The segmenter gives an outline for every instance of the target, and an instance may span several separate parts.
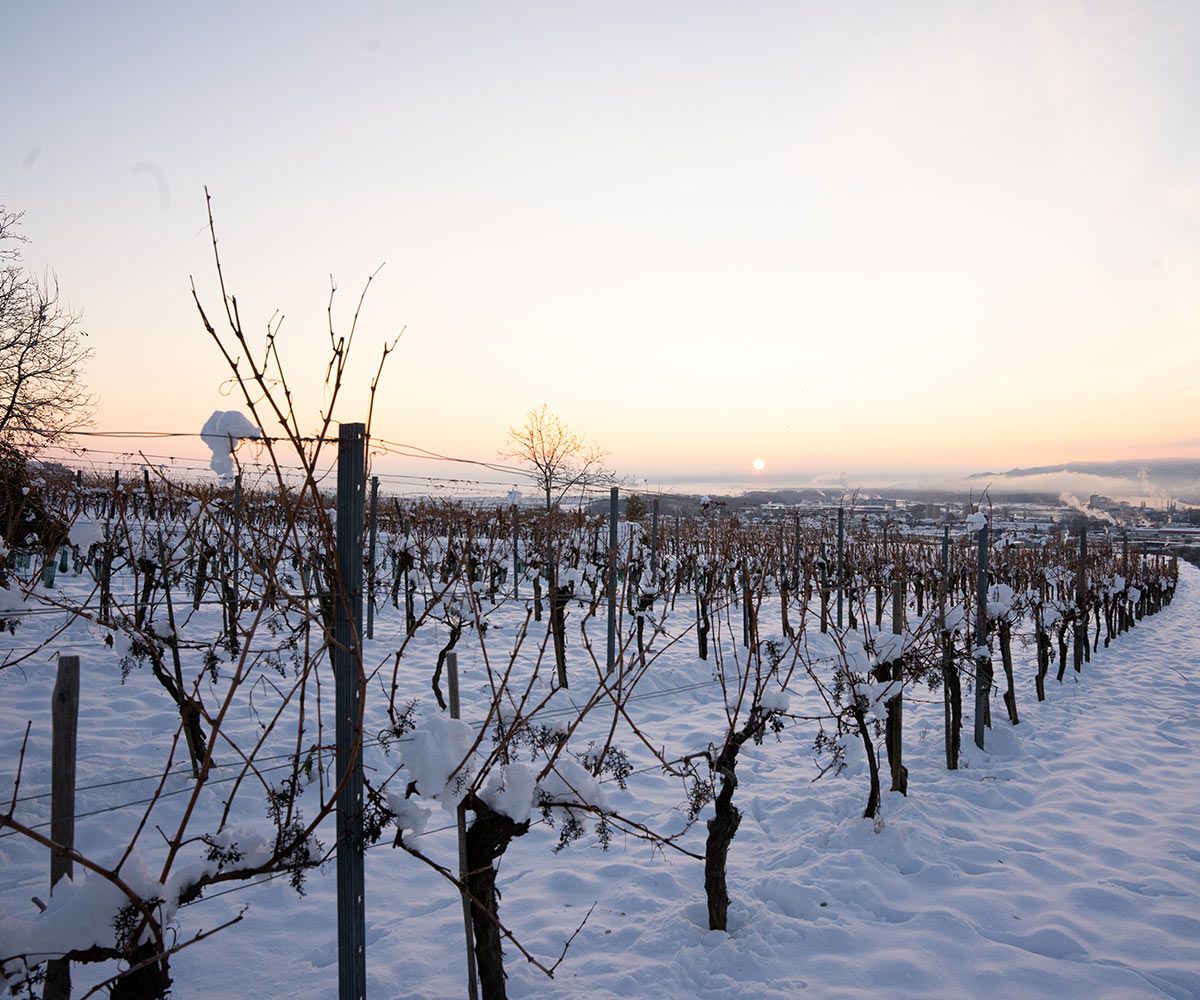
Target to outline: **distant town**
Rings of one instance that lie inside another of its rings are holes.
[[[995,539],[1009,545],[1038,546],[1076,534],[1080,525],[1085,523],[1090,534],[1126,541],[1144,553],[1175,553],[1196,562],[1200,555],[1200,507],[1165,497],[1128,500],[1093,494],[1084,499],[1068,494],[1022,494],[993,498],[987,495],[936,491],[896,490],[891,496],[874,491],[789,489],[747,492],[736,495],[688,495],[666,494],[657,496],[660,516],[735,518],[742,523],[817,526],[828,523],[842,506],[851,527],[890,528],[907,536],[926,535],[939,538],[945,526],[958,527],[969,513],[980,510],[988,512]],[[632,502],[635,516],[641,516],[657,497],[634,490],[623,496],[622,511]],[[607,500],[591,504],[596,511],[606,506]]]

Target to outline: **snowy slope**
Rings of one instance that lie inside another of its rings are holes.
[[[553,957],[592,901],[600,903],[552,983],[508,952],[513,996],[816,997],[1200,997],[1200,573],[1187,567],[1174,605],[1094,657],[1081,679],[1052,685],[1047,703],[1033,704],[1031,669],[1022,672],[1023,722],[1015,731],[998,715],[986,755],[968,744],[965,768],[952,774],[941,767],[940,706],[913,705],[908,715],[910,798],[886,792],[881,830],[859,818],[866,784],[854,775],[810,784],[815,769],[797,740],[747,749],[739,797],[745,820],[731,851],[732,934],[707,931],[699,862],[654,855],[641,844],[549,854],[554,835],[542,829],[515,843],[502,874],[503,912],[537,954]],[[461,917],[456,899],[414,863],[385,849],[373,851],[369,873],[370,971],[373,997],[439,997],[462,992]],[[262,887],[254,898],[253,933],[238,932],[177,963],[181,981],[204,976],[215,998],[237,989],[238,977],[217,970],[264,966],[254,955],[271,954],[262,990],[314,998],[333,995],[332,885],[311,900],[325,912],[299,928],[285,915],[295,907],[286,888]],[[695,729],[694,716],[674,723],[682,730]],[[662,715],[688,716],[689,704]]]
[[[797,730],[743,750],[737,799],[745,818],[730,852],[731,934],[707,931],[700,862],[619,840],[605,853],[590,839],[553,854],[558,835],[542,823],[512,845],[500,872],[501,914],[532,952],[550,963],[593,902],[596,908],[552,981],[506,950],[513,997],[1114,997],[1200,998],[1200,572],[1184,565],[1174,605],[1126,634],[1036,705],[1028,653],[1019,664],[1021,725],[1014,730],[997,710],[986,754],[964,740],[964,769],[950,774],[942,765],[940,693],[915,690],[904,721],[910,797],[885,792],[881,824],[860,819],[867,788],[861,765],[815,783],[809,731]],[[325,998],[336,995],[335,887],[332,868],[312,876],[303,899],[279,880],[202,900],[180,913],[188,934],[249,908],[242,924],[173,958],[178,997],[280,996]],[[367,857],[368,971],[372,998],[465,996],[460,904],[445,882],[405,854],[379,845]],[[111,681],[111,670],[85,682],[84,714],[104,720],[81,739],[84,772],[125,771],[140,742],[171,731],[175,720],[163,697]],[[720,700],[702,683],[709,669],[681,644],[647,680],[646,693],[668,692],[639,702],[639,719],[671,752],[698,747],[720,734]],[[0,741],[7,761],[26,719],[44,710],[53,677],[53,663],[41,663],[19,676],[0,675]],[[619,810],[665,829],[678,829],[681,788],[651,769],[632,777],[627,793],[607,785]],[[30,894],[44,893],[44,856],[9,839],[0,840],[0,903],[5,913],[25,915]],[[80,821],[80,845],[101,855],[114,813]],[[422,849],[451,858],[454,836],[444,830],[426,837]],[[36,781],[42,747],[30,745],[30,781]],[[471,655],[463,651],[464,691],[471,691]],[[687,847],[702,849],[703,825],[689,833]],[[670,692],[692,680],[697,690]]]

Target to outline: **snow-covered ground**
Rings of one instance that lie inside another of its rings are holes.
[[[531,952],[551,963],[591,905],[594,911],[551,981],[506,949],[513,997],[1087,997],[1200,998],[1200,571],[1183,565],[1175,603],[1120,638],[1062,685],[1049,681],[1047,702],[1035,703],[1029,650],[1018,661],[1020,727],[1010,727],[998,703],[985,754],[970,744],[968,715],[962,770],[943,769],[940,692],[913,689],[904,722],[910,796],[885,792],[881,822],[860,819],[867,788],[861,760],[816,782],[810,729],[798,727],[742,751],[736,802],[744,817],[729,856],[730,933],[709,932],[699,861],[618,838],[605,852],[589,837],[555,854],[558,832],[540,823],[510,848],[500,870],[501,916]],[[281,996],[324,999],[336,995],[335,878],[331,868],[313,873],[301,898],[281,879],[200,900],[180,912],[181,937],[217,925],[248,906],[243,923],[173,957],[177,997]],[[371,998],[428,998],[466,995],[460,899],[445,881],[389,841],[367,852],[368,981]],[[84,653],[79,783],[153,770],[179,716],[143,670],[122,686],[111,653],[107,662],[86,629],[79,627],[55,648]],[[723,714],[719,695],[689,638],[665,655],[645,679],[636,711],[642,727],[673,756],[720,737]],[[4,803],[26,718],[35,720],[22,796],[45,788],[53,661],[50,657],[0,673],[0,755]],[[0,913],[23,921],[33,913],[30,896],[46,894],[45,853],[16,837],[0,838]],[[631,777],[627,792],[605,785],[619,811],[667,831],[682,827],[682,786],[650,768]],[[78,820],[77,844],[102,861],[121,848],[137,813],[103,812]],[[141,784],[81,792],[80,814],[150,794]],[[467,635],[460,646],[465,704],[483,681]],[[447,861],[455,855],[453,832],[444,830],[423,837],[422,849]],[[381,617],[376,645],[386,651],[397,623],[390,609]],[[433,633],[404,658],[422,663],[440,644]],[[22,806],[27,821],[45,819],[46,802],[38,799]],[[708,810],[683,843],[700,851]],[[427,675],[405,669],[414,695],[427,693]],[[111,973],[95,967],[77,971],[76,986]],[[204,801],[217,815],[219,787]]]

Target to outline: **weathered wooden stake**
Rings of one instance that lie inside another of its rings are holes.
[[[938,589],[940,631],[942,654],[946,762],[948,770],[958,769],[961,723],[961,688],[956,665],[954,661],[953,639],[946,622],[946,607],[949,595],[950,575],[949,526],[944,527],[942,546],[942,571]]]
[[[52,746],[51,839],[56,844],[69,849],[74,847],[74,827],[79,687],[79,656],[59,656],[56,681],[52,696]],[[44,1000],[69,1000],[71,991],[70,962],[64,959],[49,961],[43,994]],[[73,878],[73,863],[70,856],[52,851],[50,859],[51,892],[61,877]]]
[[[515,503],[512,507],[513,573],[513,599],[519,598],[519,576],[520,572],[519,549],[519,517],[518,508]]]
[[[658,556],[659,513],[660,505],[660,498],[656,497],[653,502],[652,513],[651,556],[651,569],[652,577],[657,583]]]
[[[1081,521],[1079,531],[1079,562],[1076,577],[1076,619],[1074,629],[1074,670],[1081,673],[1087,642],[1087,533],[1086,522]]]
[[[228,614],[228,634],[230,651],[236,655],[239,650],[238,627],[239,608],[240,554],[240,546],[242,495],[241,475],[237,474],[234,483],[232,521],[232,543],[230,557],[231,569],[227,592]]]
[[[111,599],[111,574],[112,552],[111,523],[113,515],[115,511],[117,492],[119,485],[119,471],[114,471],[112,505],[106,513],[102,554],[100,586],[100,621],[105,624],[109,623]]]
[[[148,468],[143,468],[143,477],[147,508],[147,516],[150,521],[156,519],[156,506]]]
[[[977,583],[977,609],[975,644],[976,655],[975,660],[976,667],[974,741],[980,749],[984,749],[984,732],[992,674],[991,660],[987,650],[987,602],[988,580],[987,572],[988,554],[988,525],[986,520],[979,532]]]
[[[823,552],[818,562],[818,566],[820,579],[819,583],[820,591],[820,630],[823,634],[828,632],[828,614],[829,592],[828,569],[825,557]]]
[[[844,508],[839,507],[838,516],[837,558],[836,577],[837,594],[836,598],[837,612],[837,626],[840,631],[843,626],[843,583],[844,561]]]
[[[897,656],[888,669],[890,676],[886,678],[899,685],[899,692],[886,703],[887,750],[892,778],[891,790],[907,795],[907,782],[908,772],[903,763],[903,656]],[[904,589],[902,580],[897,576],[893,581],[892,634],[901,635],[904,629]]]
[[[466,811],[464,803],[460,801],[457,808],[457,825],[459,868],[459,878],[464,888],[462,894],[462,905],[465,930],[469,1000],[477,1000],[478,994],[473,927],[470,901],[466,891],[468,871],[466,831]],[[449,696],[449,709],[451,718],[456,720],[460,718],[460,700],[457,655],[453,650],[446,655]]]
[[[742,611],[743,648],[749,648],[750,644],[751,618],[750,603],[750,588],[747,570],[744,565],[741,569]]]

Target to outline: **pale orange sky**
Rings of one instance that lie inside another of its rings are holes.
[[[212,410],[232,408],[220,362],[193,313],[188,275],[216,308],[202,187],[212,188],[227,270],[248,328],[260,332],[276,307],[286,314],[283,341],[303,403],[314,409],[325,355],[324,306],[332,271],[346,322],[363,278],[386,260],[361,321],[358,367],[341,416],[365,416],[365,388],[384,338],[408,330],[389,366],[375,420],[379,435],[449,453],[494,460],[506,427],[542,401],[608,448],[618,469],[649,480],[751,474],[750,461],[762,456],[770,477],[872,469],[973,470],[1068,461],[1200,454],[1200,146],[1193,120],[1200,91],[1200,9],[1193,4],[817,5],[641,4],[436,7],[218,5],[194,11],[139,5],[46,4],[10,13],[9,91],[28,95],[7,113],[3,199],[24,211],[30,264],[54,269],[92,336],[99,428],[197,431]],[[171,453],[207,454],[200,442],[177,442]]]

